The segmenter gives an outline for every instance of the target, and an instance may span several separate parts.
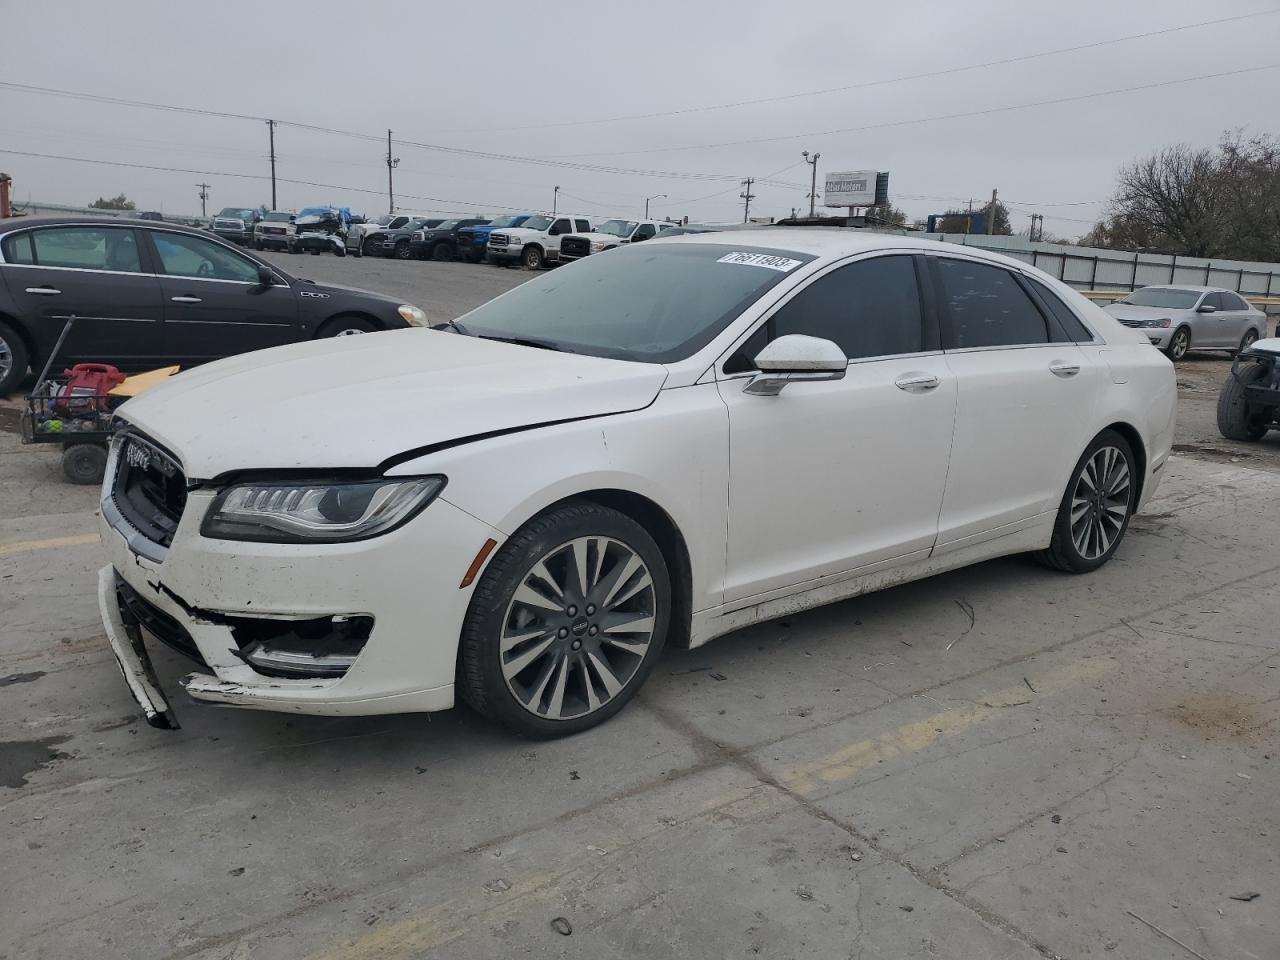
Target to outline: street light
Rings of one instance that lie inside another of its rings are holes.
[[[816,165],[822,154],[815,152],[810,160],[810,153],[806,150],[801,152],[805,160],[812,168],[811,185],[811,191],[808,198],[810,199],[810,209],[809,216],[811,220],[815,217],[816,187]]]
[[[558,207],[558,195],[560,188],[559,184],[554,187],[553,202],[553,217],[556,215]]]
[[[649,219],[649,203],[652,199],[667,198],[669,195],[661,194],[645,198],[645,220]]]

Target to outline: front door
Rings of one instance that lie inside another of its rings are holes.
[[[1049,322],[1012,270],[960,258],[930,257],[936,276],[947,368],[958,383],[953,454],[940,518],[937,554],[1007,533],[1057,508],[1073,467],[1092,436],[1091,413],[1105,375],[1075,343],[1056,341]]]
[[[166,350],[172,362],[187,365],[296,341],[299,335],[297,301],[293,291],[279,276],[269,287],[260,283],[257,262],[214,241],[184,233],[155,230],[146,232],[152,243],[160,269],[160,282],[164,305]]]
[[[719,389],[728,409],[730,432],[729,522],[725,601],[783,595],[803,584],[852,570],[926,557],[935,540],[949,457],[956,400],[956,382],[937,347],[936,327],[926,321],[917,280],[917,256],[889,255],[852,261],[821,274],[780,306],[719,368]],[[789,384],[775,397],[744,394],[757,352],[773,338],[798,332],[836,342],[851,360],[844,380]]]
[[[55,361],[55,372],[78,362],[104,362],[132,370],[148,367],[164,354],[161,323],[163,312],[159,282],[146,265],[134,228],[96,225],[88,226],[42,227],[7,237],[4,250],[9,290],[43,352],[52,348],[70,316],[76,320]]]

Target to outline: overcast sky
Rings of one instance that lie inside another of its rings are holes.
[[[892,4],[823,0],[796,3],[647,0],[631,4],[562,0],[549,4],[221,0],[217,3],[0,0],[4,39],[0,81],[309,124],[364,134],[494,153],[624,168],[734,178],[722,181],[581,170],[458,155],[396,143],[398,209],[494,214],[511,209],[549,209],[558,184],[561,210],[637,216],[651,195],[653,213],[710,222],[741,219],[738,178],[750,175],[784,182],[756,186],[752,214],[782,216],[807,205],[808,173],[800,151],[820,151],[819,178],[829,170],[887,169],[892,200],[914,217],[941,211],[956,200],[989,198],[993,186],[1012,204],[1014,230],[1026,229],[1030,212],[1042,212],[1051,233],[1078,236],[1103,207],[1119,165],[1169,142],[1213,143],[1225,128],[1280,134],[1278,69],[965,118],[908,122],[1280,63],[1280,13],[1057,55],[871,86],[867,84],[1279,8],[1261,0],[1029,3],[1024,0],[929,0]],[[270,204],[270,181],[225,176],[268,174],[266,124],[67,99],[0,87],[0,167],[14,178],[15,198],[80,204],[124,191],[142,209],[199,213],[198,181],[211,183],[209,206]],[[385,143],[282,126],[276,132],[279,177],[335,186],[277,185],[281,208],[333,203],[373,214],[387,211]],[[208,176],[17,156],[3,149],[206,171]],[[857,89],[714,110],[696,108],[857,84]],[[583,122],[654,112],[668,115],[612,122]]]

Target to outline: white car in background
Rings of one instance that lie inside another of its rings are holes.
[[[1181,360],[1191,348],[1235,351],[1246,350],[1256,341],[1266,336],[1267,320],[1265,313],[1253,307],[1235,292],[1217,287],[1147,286],[1105,306],[1106,311],[1126,326],[1140,330],[1150,341],[1174,360]]]
[[[175,722],[146,655],[144,632],[198,661],[182,685],[195,700],[297,713],[339,715],[445,710],[460,697],[523,736],[550,737],[585,730],[614,714],[637,692],[666,645],[695,646],[752,623],[1001,555],[1029,552],[1064,572],[1093,572],[1116,553],[1131,517],[1154,492],[1171,450],[1176,399],[1172,364],[1141,337],[1038,269],[973,247],[833,231],[778,229],[654,240],[533,279],[436,331],[411,331],[287,346],[209,364],[174,377],[124,405],[101,502],[101,534],[109,559],[99,578],[100,613],[132,693],[157,726]]]

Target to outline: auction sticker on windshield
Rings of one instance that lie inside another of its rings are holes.
[[[769,254],[736,251],[719,258],[718,262],[758,266],[783,272],[787,272],[800,265],[802,261]]]

